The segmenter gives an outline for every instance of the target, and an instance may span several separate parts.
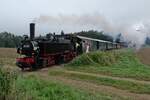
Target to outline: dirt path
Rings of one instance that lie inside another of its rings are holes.
[[[59,69],[57,70],[62,69],[63,71],[63,72],[68,73],[72,74],[71,73],[75,74],[86,75],[93,76],[97,77],[108,78],[116,80],[122,80],[132,82],[144,84],[150,84],[150,81],[136,80],[137,79],[127,78],[117,77],[105,75],[99,74],[89,73],[77,71],[65,70],[61,67],[59,66],[55,66],[50,69],[54,70],[52,69],[56,70]],[[47,72],[45,73],[47,73],[49,69],[50,68],[45,68],[41,70],[38,70],[43,73]]]
[[[48,73],[48,68],[44,69],[43,69],[36,72],[29,73],[28,75],[32,74],[36,75],[41,78],[45,80],[51,80],[64,83],[64,84],[78,88],[83,90],[90,91],[92,93],[97,93],[97,92],[111,95],[113,96],[114,94],[114,99],[117,100],[115,98],[115,96],[116,96],[128,99],[135,100],[150,100],[150,95],[146,94],[138,94],[129,92],[125,90],[118,89],[114,87],[102,85],[97,85],[93,83],[83,81],[75,80],[59,76],[49,76]],[[115,79],[124,80],[132,81],[141,83],[145,83],[145,82],[141,81],[134,80],[130,79],[119,78],[115,77],[107,76],[100,75],[88,73],[79,72],[71,71],[65,71],[66,73],[70,73],[81,74],[94,76],[103,77],[111,78]],[[149,82],[147,83],[146,81],[147,84],[149,84]]]
[[[150,84],[150,81],[145,81],[137,80],[129,78],[125,78],[115,77],[103,75],[99,74],[89,73],[82,72],[72,71],[67,71],[67,70],[63,72],[70,73],[84,75],[86,75],[98,77],[107,78],[118,80],[122,80],[132,82],[144,84]]]
[[[96,93],[98,92],[108,94],[114,95],[124,98],[134,100],[150,100],[150,95],[145,94],[141,94],[131,93],[125,90],[118,89],[110,86],[98,85],[97,85],[93,83],[82,81],[70,79],[59,76],[48,76],[48,74],[46,73],[42,73],[42,75],[40,71],[39,73],[39,76],[43,79],[50,80],[54,80],[59,82],[63,82],[63,83],[77,88],[82,89],[88,91],[86,90],[93,92],[91,93]]]

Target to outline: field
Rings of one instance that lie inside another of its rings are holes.
[[[149,48],[145,48],[137,52],[132,52],[134,51],[128,49],[124,50],[111,51],[105,52],[99,52],[91,53],[87,55],[85,54],[78,57],[74,60],[68,64],[46,68],[37,71],[31,72],[21,72],[15,65],[15,58],[20,56],[16,54],[15,49],[11,49],[1,48],[0,51],[0,66],[3,68],[0,68],[0,95],[1,93],[0,99],[13,100],[72,100],[150,100],[150,73],[149,58],[150,50]]]

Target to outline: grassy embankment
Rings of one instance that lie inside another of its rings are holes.
[[[90,53],[86,55],[87,54],[84,54],[80,56],[75,59],[69,64],[68,64],[66,68],[70,70],[80,71],[84,72],[100,74],[112,76],[117,77],[123,77],[135,79],[140,80],[150,81],[150,67],[141,63],[138,58],[137,58],[135,53],[131,50],[118,50],[116,51],[100,52]]]

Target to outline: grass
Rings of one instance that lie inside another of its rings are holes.
[[[108,96],[109,95],[99,94],[93,94],[77,89],[60,83],[51,81],[52,82],[43,81],[45,80],[38,79],[32,76],[33,77],[23,78],[19,78],[17,81],[16,86],[18,87],[16,87],[19,91],[17,92],[22,93],[18,95],[21,95],[19,96],[24,95],[25,100],[31,100],[29,99],[38,100],[112,100],[112,97]],[[25,92],[25,96],[24,94]]]
[[[0,99],[2,100],[6,100],[4,99],[8,98],[9,95],[11,91],[12,87],[12,86],[17,78],[17,76],[16,72],[12,70],[6,69],[0,67]]]
[[[86,82],[88,82],[99,85],[104,85],[128,91],[129,92],[145,94],[150,94],[150,85],[146,84],[137,83],[123,80],[119,80],[108,78],[92,76],[88,75],[71,73],[63,72],[63,70],[70,70],[82,72],[92,73],[118,77],[124,77],[142,80],[150,81],[150,67],[141,63],[132,50],[119,50],[115,51],[101,52],[97,52],[86,54],[84,54],[78,57],[61,69],[64,69],[55,71],[54,70],[50,71],[49,75],[57,76],[62,77],[69,78]],[[11,66],[11,69],[6,69],[4,70],[0,68],[0,99],[11,100],[33,100],[60,100],[58,99],[65,100],[109,100],[116,99],[115,97],[120,100],[122,100],[122,98],[115,96],[109,95],[111,94],[95,93],[95,94],[88,91],[73,87],[70,85],[66,85],[62,82],[63,83],[59,83],[53,80],[43,80],[38,77],[32,76],[27,76],[25,77],[20,74],[13,71],[13,69],[17,69],[15,67],[15,60],[18,56],[15,49],[9,49],[1,48],[0,51],[0,66],[5,66],[3,67],[7,68],[7,66]]]
[[[127,90],[127,91],[135,93],[148,94],[150,94],[150,84],[144,84],[132,82],[123,80],[119,80],[108,78],[94,76],[74,73],[68,73],[62,70],[56,71],[52,70],[54,71],[50,71],[49,74],[49,75],[58,76],[69,78],[83,81],[91,82],[95,84],[102,85],[110,86],[115,87],[119,89]]]
[[[105,75],[121,77],[131,78],[141,80],[150,81],[150,67],[141,63],[138,58],[137,58],[135,53],[131,50],[117,50],[119,51],[107,52],[96,52],[88,54],[84,54],[78,57],[70,63],[67,65],[65,65],[67,70],[73,70],[85,72],[101,74]],[[94,63],[92,63],[89,61],[87,61],[87,59],[91,58]],[[84,60],[80,60],[83,58],[84,58]],[[93,55],[91,56],[89,55]],[[94,58],[93,56],[94,55]],[[88,55],[88,58],[87,57]]]
[[[68,66],[76,66],[74,67],[78,66],[93,65],[95,65],[108,66],[113,64],[116,63],[119,58],[118,54],[117,56],[116,53],[117,52],[107,51],[108,52],[100,51],[102,52],[97,51],[97,52],[85,54],[83,54],[80,56],[79,56],[68,64]]]
[[[0,48],[0,65],[9,66],[15,66],[15,63],[17,56],[18,58],[18,54],[16,53],[16,49],[12,48]]]
[[[45,80],[43,80],[33,75],[27,76],[23,76],[20,74],[11,70],[6,70],[2,68],[0,68],[0,100],[111,100],[115,97],[113,97],[110,95],[108,95],[100,93],[95,93],[95,94],[90,92],[79,89],[69,86],[50,80],[51,81]],[[122,98],[120,97],[116,97],[114,98],[118,100],[122,100]]]

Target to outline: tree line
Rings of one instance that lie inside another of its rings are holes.
[[[18,36],[8,32],[1,32],[0,35],[0,47],[13,48],[17,47],[20,43],[23,38],[22,36]]]
[[[75,33],[73,33],[78,35],[87,37],[97,39],[108,41],[113,42],[114,38],[113,40],[113,37],[106,34],[103,33],[105,32],[100,32],[92,30],[88,31],[83,31]]]
[[[0,35],[0,47],[13,48],[18,47],[21,42],[22,39],[23,41],[23,36],[14,35],[13,33],[5,32],[1,32]],[[104,32],[93,31],[95,30],[91,30],[89,31],[84,31],[73,33],[74,34],[83,36],[92,38],[99,39],[107,41],[111,41],[112,42],[113,41],[113,37],[110,36],[103,33]]]

